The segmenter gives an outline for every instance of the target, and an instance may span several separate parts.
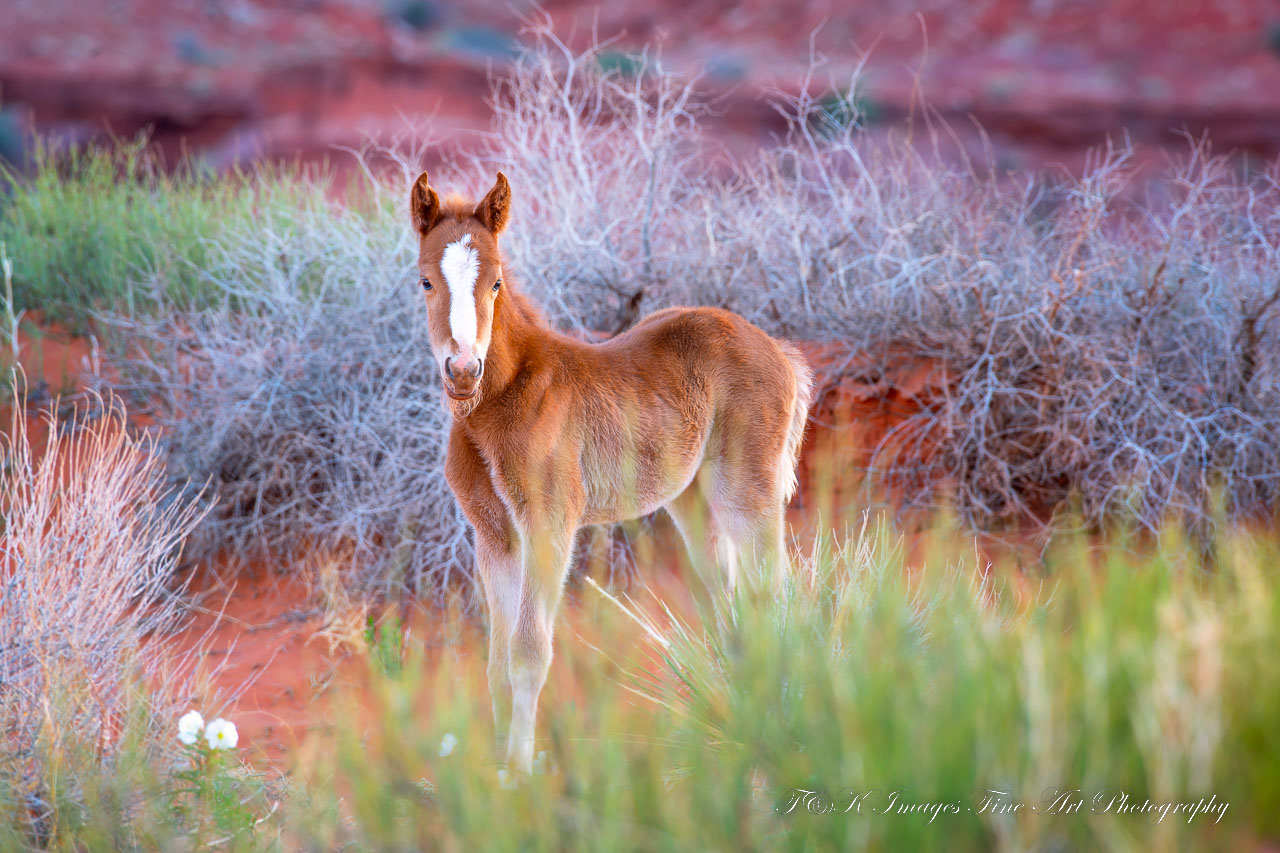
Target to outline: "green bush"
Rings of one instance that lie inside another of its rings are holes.
[[[708,632],[675,618],[653,599],[628,608],[649,623],[643,631],[589,588],[582,592],[602,631],[590,646],[563,633],[554,667],[571,671],[587,703],[544,693],[540,772],[514,792],[498,781],[480,664],[446,655],[430,678],[412,658],[401,678],[378,681],[373,726],[339,728],[337,748],[297,781],[310,792],[307,806],[289,812],[289,844],[316,850],[347,844],[363,849],[605,850],[1203,849],[1276,837],[1277,738],[1270,721],[1280,692],[1280,666],[1272,653],[1280,633],[1280,599],[1268,570],[1278,554],[1275,540],[1239,535],[1219,543],[1219,569],[1210,573],[1186,558],[1185,540],[1173,530],[1139,556],[1120,540],[1095,553],[1079,541],[1055,549],[1046,579],[983,565],[960,536],[942,531],[925,537],[919,557],[909,558],[898,535],[882,526],[840,543],[820,540],[781,601],[740,601],[733,627]],[[1201,814],[1118,811],[1124,794],[1127,807],[1145,802],[1213,805]],[[924,804],[920,811],[898,812],[897,803]],[[1068,795],[1053,815],[1054,788]]]
[[[226,299],[224,290],[211,286],[208,272],[222,260],[222,238],[230,231],[266,215],[285,216],[324,195],[298,192],[308,185],[299,170],[264,167],[254,174],[238,171],[219,173],[192,158],[169,170],[141,138],[128,142],[58,148],[44,141],[35,141],[29,173],[0,163],[0,239],[7,243],[14,258],[14,309],[44,312],[44,317],[83,332],[95,311],[119,312],[131,316],[163,307],[189,311]]]

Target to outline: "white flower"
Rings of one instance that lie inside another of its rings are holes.
[[[458,743],[458,738],[451,732],[445,734],[442,739],[439,751],[439,756],[444,757],[450,755]]]
[[[514,790],[518,788],[518,783],[516,777],[505,768],[501,768],[497,772],[498,781],[501,788],[505,790]]]
[[[549,770],[549,761],[547,751],[543,750],[538,753],[532,764],[532,774],[546,774]]]
[[[179,719],[178,726],[178,737],[181,742],[188,745],[192,745],[196,743],[205,725],[202,715],[198,711],[190,710]]]
[[[205,731],[205,736],[211,749],[234,749],[238,743],[238,732],[234,724],[222,718],[218,718],[209,723]]]

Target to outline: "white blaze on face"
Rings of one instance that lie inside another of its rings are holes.
[[[479,270],[479,260],[477,251],[471,244],[471,235],[467,234],[459,240],[448,245],[442,255],[441,270],[450,291],[450,325],[452,336],[462,353],[471,354],[475,351],[478,332],[474,289]]]

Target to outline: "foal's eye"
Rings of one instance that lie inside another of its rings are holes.
[[[420,277],[420,284],[424,291],[428,291],[432,290],[432,285],[428,278],[424,277]]]
[[[499,277],[494,283],[492,289],[495,293],[499,290],[502,284],[502,281]]]

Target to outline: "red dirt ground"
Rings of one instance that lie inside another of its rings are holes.
[[[211,676],[209,686],[227,700],[218,712],[237,723],[245,756],[256,766],[287,772],[296,766],[299,747],[312,735],[321,735],[341,721],[350,724],[342,715],[350,699],[369,687],[368,660],[358,633],[351,642],[330,642],[329,630],[335,627],[318,606],[315,592],[301,575],[263,569],[238,576],[232,583],[208,589],[188,628],[162,641],[175,657],[197,650]],[[423,649],[425,665],[432,670],[447,655],[483,683],[486,639],[479,619],[462,614],[455,605],[443,612],[411,601],[380,614],[379,619],[397,615],[403,619],[407,644]],[[596,590],[572,580],[557,622],[557,648],[569,643],[585,648],[601,646],[592,613],[612,606]],[[691,600],[677,569],[671,565],[647,576],[645,584],[678,612],[691,613]],[[552,666],[546,695],[553,704],[588,701],[569,666]],[[633,642],[604,652],[622,658],[642,644],[642,631],[637,625]],[[419,704],[425,724],[432,713],[430,697],[423,697]],[[362,627],[363,609],[346,626]],[[645,600],[647,593],[636,589],[632,594]]]

